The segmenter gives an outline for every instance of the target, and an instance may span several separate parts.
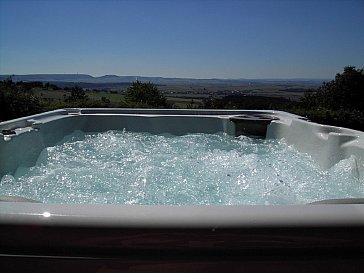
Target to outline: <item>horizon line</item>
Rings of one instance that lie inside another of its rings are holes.
[[[11,73],[7,74],[0,74],[0,76],[9,76],[7,77],[16,76],[38,76],[45,75],[43,76],[52,75],[78,75],[89,76],[93,78],[101,78],[106,76],[119,77],[134,77],[151,78],[174,79],[180,79],[203,80],[228,80],[226,81],[233,80],[241,81],[256,80],[270,80],[274,81],[281,80],[331,80],[335,77],[331,78],[299,77],[291,77],[287,78],[281,77],[274,78],[270,77],[264,78],[266,77],[244,78],[221,78],[217,77],[205,78],[196,77],[198,78],[191,77],[161,76],[155,76],[133,75],[123,75],[109,74],[105,74],[100,76],[96,76],[91,74],[83,73],[36,73],[18,74]]]

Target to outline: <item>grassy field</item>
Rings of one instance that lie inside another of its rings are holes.
[[[316,86],[307,84],[287,83],[283,84],[279,83],[271,83],[251,82],[253,83],[229,84],[185,84],[161,85],[157,86],[166,97],[169,105],[176,108],[186,108],[197,107],[201,105],[203,100],[211,97],[220,98],[230,95],[261,96],[276,98],[285,98],[294,101],[298,101],[303,95],[304,91],[310,88],[315,88]],[[86,91],[88,98],[93,101],[108,101],[109,107],[122,107],[126,105],[125,96],[126,86],[114,87],[113,90]],[[41,99],[56,101],[60,101],[70,96],[70,92],[65,90],[55,90],[33,89],[34,95]]]
[[[106,92],[101,91],[99,92],[91,91],[86,93],[90,99],[96,100],[100,100],[101,101],[103,97],[111,101],[110,102],[110,103],[115,104],[120,104],[120,102],[124,102],[125,104],[125,95],[123,94],[118,94]]]
[[[277,97],[282,97],[296,101],[302,97],[304,91],[311,88],[316,88],[318,85],[302,84],[257,83],[248,83],[244,84],[209,84],[199,85],[195,84],[187,85],[173,85],[157,86],[166,96],[178,98],[201,99],[212,96],[217,97],[222,97],[227,95],[238,94],[258,96]]]
[[[102,98],[109,100],[110,106],[117,107],[119,107],[125,103],[125,94],[111,93],[107,91],[102,91],[98,92],[94,91],[87,91],[86,93],[88,98],[91,100],[96,101],[102,101]],[[33,92],[35,96],[41,99],[49,100],[53,100],[55,101],[60,100],[60,101],[70,96],[70,92],[69,91],[61,90],[51,90],[33,89]]]

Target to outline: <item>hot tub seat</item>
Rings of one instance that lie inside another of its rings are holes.
[[[279,120],[279,118],[275,116],[266,114],[245,114],[247,115],[242,115],[231,117],[230,119],[235,125],[235,135],[237,136],[244,135],[260,137],[265,137],[266,135],[268,125],[274,120]]]

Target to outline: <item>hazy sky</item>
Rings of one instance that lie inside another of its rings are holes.
[[[170,1],[144,0],[128,1],[106,0],[102,1],[90,0],[0,0],[0,74],[63,73],[83,73],[98,76],[106,74],[206,78],[332,78],[347,65],[353,65],[359,68],[364,68],[364,0],[276,0],[259,1],[230,0]]]

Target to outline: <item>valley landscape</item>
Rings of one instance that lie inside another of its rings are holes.
[[[33,88],[34,95],[43,99],[54,100],[62,99],[69,94],[69,88],[77,86],[85,90],[89,98],[100,102],[104,96],[113,107],[119,107],[120,101],[124,101],[124,97],[130,84],[137,80],[141,82],[150,82],[158,87],[158,88],[168,100],[170,106],[174,108],[186,108],[192,106],[197,107],[201,105],[203,101],[209,98],[222,98],[226,96],[258,96],[277,99],[282,98],[294,101],[298,101],[303,95],[305,91],[316,88],[323,83],[326,79],[203,79],[181,78],[148,77],[138,76],[125,76],[107,75],[99,77],[95,77],[85,74],[33,74],[29,75],[0,75],[0,80],[10,79],[16,82],[40,82],[54,87],[52,88]]]
[[[61,108],[128,108],[213,109],[278,110],[294,113],[319,123],[345,127],[364,131],[363,97],[361,93],[363,89],[364,79],[363,69],[358,69],[354,66],[345,66],[343,73],[337,73],[334,80],[316,79],[206,79],[123,76],[108,75],[99,77],[95,77],[85,74],[41,74],[19,75],[0,75],[0,120],[6,120]]]

